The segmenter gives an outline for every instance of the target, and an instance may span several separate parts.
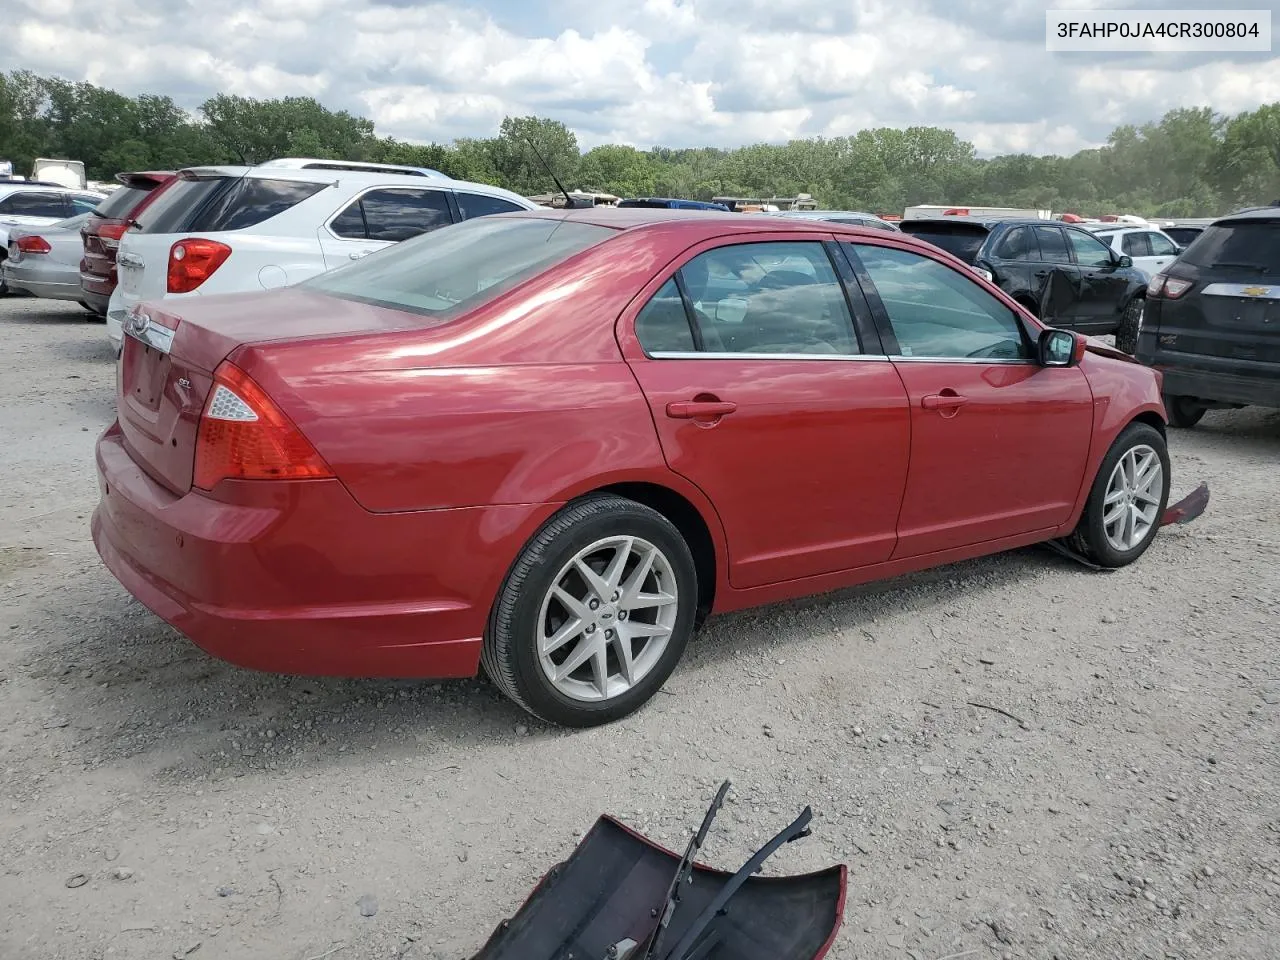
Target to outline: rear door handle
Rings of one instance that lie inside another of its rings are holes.
[[[956,409],[970,402],[967,397],[951,394],[938,394],[936,395],[927,395],[922,398],[922,407],[926,409]]]
[[[667,403],[666,413],[669,418],[678,419],[714,419],[732,413],[737,410],[736,402],[708,401],[679,401]]]

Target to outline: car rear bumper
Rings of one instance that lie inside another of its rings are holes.
[[[22,263],[16,264],[6,261],[2,268],[4,280],[12,289],[25,291],[40,298],[78,301],[82,298],[79,281],[71,282],[64,281],[63,277],[67,275],[51,271],[46,267],[29,266]]]
[[[1280,408],[1280,369],[1275,377],[1265,378],[1180,368],[1166,367],[1157,364],[1153,366],[1163,374],[1163,391],[1168,396],[1185,396],[1207,401]]]
[[[131,457],[115,424],[97,442],[97,465],[101,498],[91,521],[93,541],[107,569],[142,603],[213,656],[251,669],[306,675],[444,678],[474,676],[491,603],[515,551],[554,507],[516,506],[373,514],[358,506],[338,480],[228,483],[225,501],[193,492],[179,497],[152,480]]]

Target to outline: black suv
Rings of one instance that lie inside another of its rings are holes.
[[[1173,262],[1151,280],[1146,311],[1141,323],[1136,356],[1139,361],[1162,371],[1165,404],[1170,423],[1182,427],[1194,427],[1207,409],[1236,408],[1248,405],[1280,407],[1280,206],[1241,211],[1215,221]]]
[[[1092,335],[1116,334],[1119,349],[1133,352],[1147,284],[1145,276],[1133,267],[1131,258],[1116,253],[1087,231],[1055,221],[950,216],[943,218],[916,219],[899,222],[901,230],[931,243],[966,262],[1049,325]]]

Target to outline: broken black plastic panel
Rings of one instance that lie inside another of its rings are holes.
[[[549,871],[514,917],[500,925],[473,960],[819,960],[827,954],[842,919],[847,870],[842,864],[817,873],[787,877],[756,877],[765,860],[785,844],[809,835],[810,808],[772,839],[733,874],[698,865],[694,860],[730,787],[724,783],[682,857],[660,847],[608,816],[601,816],[568,859]]]

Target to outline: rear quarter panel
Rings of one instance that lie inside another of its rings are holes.
[[[659,482],[672,486],[646,400],[620,353],[613,321],[658,266],[670,259],[671,252],[646,241],[638,230],[597,247],[559,269],[462,318],[442,324],[368,335],[245,346],[231,357],[260,383],[307,435],[359,503],[371,511],[386,512],[500,504],[559,502],[604,485],[625,482]]]

